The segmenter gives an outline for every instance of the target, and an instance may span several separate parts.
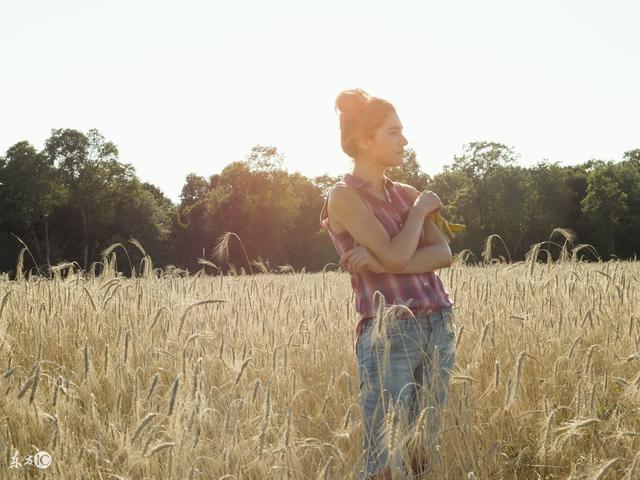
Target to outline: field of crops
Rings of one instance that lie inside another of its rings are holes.
[[[11,281],[0,278],[0,384],[4,398],[0,405],[0,478],[71,478],[260,479],[354,478],[361,464],[363,427],[358,397],[359,382],[354,347],[355,306],[347,272],[241,275],[162,275],[147,264],[143,275],[129,280],[117,275],[113,266],[97,277],[62,268],[54,281],[31,276]],[[439,273],[454,302],[457,327],[457,362],[443,415],[440,451],[444,462],[431,478],[471,479],[604,478],[640,478],[640,267],[634,262],[515,263],[475,267],[457,263]],[[31,465],[27,458],[47,451],[50,465]],[[394,440],[408,438],[404,431],[393,431]]]

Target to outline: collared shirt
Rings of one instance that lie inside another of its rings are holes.
[[[454,305],[437,274],[433,272],[414,274],[383,273],[379,274],[368,271],[351,274],[351,284],[355,294],[356,310],[360,317],[355,329],[357,338],[368,320],[375,316],[378,303],[374,304],[374,293],[377,289],[384,296],[386,306],[402,304],[409,308],[414,314],[429,314]],[[348,173],[343,176],[342,181],[336,183],[331,190],[338,184],[345,185],[355,190],[384,227],[391,238],[395,237],[400,231],[406,220],[413,204],[410,196],[402,186],[385,176],[383,184],[387,200],[383,200],[372,192],[370,183]],[[320,222],[323,228],[327,230],[339,256],[359,245],[348,231],[334,232],[329,226],[327,204],[330,190],[320,215]],[[421,232],[418,248],[426,247],[424,232]],[[406,315],[398,314],[398,318],[406,318]]]

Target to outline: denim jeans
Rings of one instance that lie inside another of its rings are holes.
[[[402,448],[398,447],[401,436],[390,425],[403,417],[406,426],[413,427],[422,412],[426,408],[421,421],[421,445],[429,456],[429,461],[432,466],[440,462],[439,453],[436,449],[440,430],[440,410],[447,398],[448,383],[455,361],[456,326],[452,307],[447,307],[437,312],[419,315],[414,318],[389,319],[379,326],[374,319],[370,320],[356,341],[356,347],[360,384],[360,400],[364,421],[364,465],[357,478],[361,480],[376,473],[386,465],[402,471],[404,462]],[[389,449],[391,442],[397,446],[394,450]]]

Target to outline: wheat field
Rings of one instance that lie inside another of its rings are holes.
[[[186,277],[183,272],[154,269],[148,256],[135,279],[117,274],[115,252],[109,253],[102,273],[79,272],[69,264],[58,267],[53,281],[20,273],[14,281],[0,276],[0,382],[4,399],[0,404],[0,469],[2,478],[100,479],[277,479],[354,478],[361,466],[363,426],[358,397],[359,380],[353,343],[356,314],[348,273],[329,268],[319,273],[291,272],[283,274],[223,275],[207,269]],[[440,450],[444,463],[428,478],[481,479],[640,478],[640,337],[639,286],[640,269],[637,262],[582,262],[581,261],[498,263],[481,267],[456,262],[439,273],[454,302],[457,327],[457,361],[443,414]],[[48,451],[53,461],[47,469],[10,464],[39,451]],[[407,431],[395,432],[394,439],[412,438]]]

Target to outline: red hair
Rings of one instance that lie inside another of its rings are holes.
[[[357,138],[359,134],[370,138],[374,136],[377,129],[382,126],[389,115],[395,112],[393,105],[388,101],[368,94],[360,88],[341,91],[337,97],[335,104],[335,109],[340,110],[341,145],[344,152],[354,159],[358,154],[358,145]]]

